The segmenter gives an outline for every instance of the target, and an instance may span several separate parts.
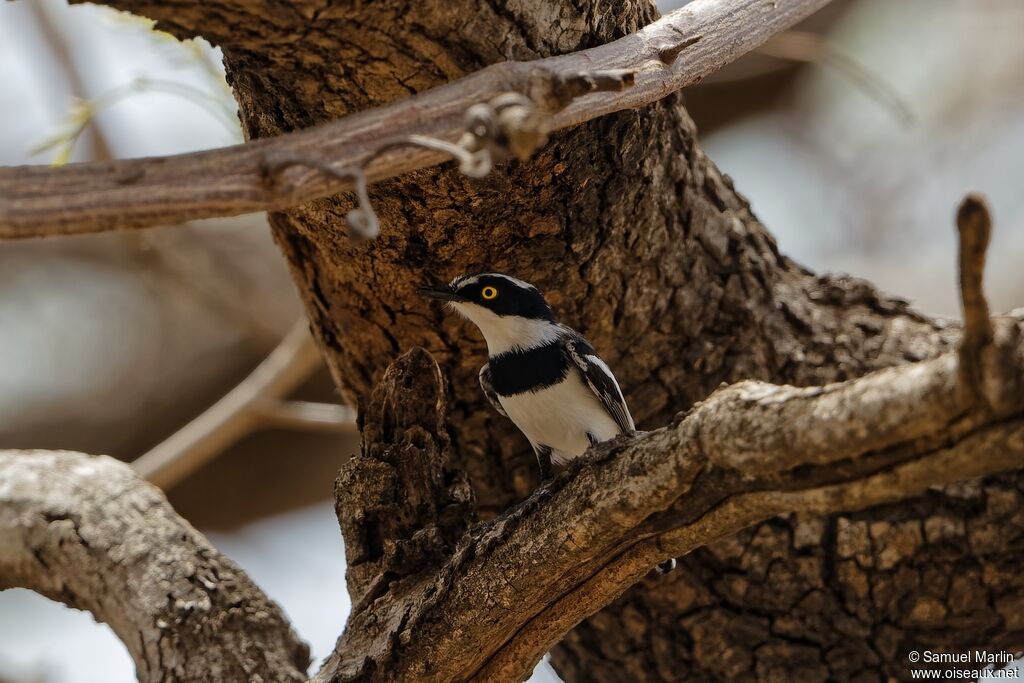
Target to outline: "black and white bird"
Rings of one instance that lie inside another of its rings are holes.
[[[551,477],[551,463],[562,465],[583,454],[590,445],[635,432],[634,423],[615,377],[590,344],[578,333],[555,320],[552,310],[540,291],[530,283],[497,272],[456,277],[448,286],[421,288],[420,294],[443,301],[478,327],[487,344],[489,360],[479,372],[480,386],[495,409],[512,420],[530,441],[537,456],[543,480]]]

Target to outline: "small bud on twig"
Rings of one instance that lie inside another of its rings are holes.
[[[671,65],[682,51],[688,47],[698,42],[702,39],[702,35],[696,35],[684,39],[680,42],[662,47],[658,51],[659,60],[665,65]]]

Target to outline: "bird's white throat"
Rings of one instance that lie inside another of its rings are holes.
[[[469,302],[451,302],[450,306],[478,327],[485,339],[490,357],[515,349],[523,350],[545,345],[557,339],[559,335],[559,328],[557,324],[548,320],[527,318],[516,316],[500,316],[484,307]]]

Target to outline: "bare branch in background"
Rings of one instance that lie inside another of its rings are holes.
[[[346,406],[285,401],[286,397],[322,366],[322,359],[308,331],[308,322],[303,318],[296,323],[278,346],[249,376],[216,403],[181,429],[134,461],[132,465],[140,476],[166,490],[243,438],[258,429],[271,426],[343,433],[355,433],[355,412]]]
[[[32,152],[36,154],[51,150],[56,152],[52,165],[59,166],[67,164],[78,141],[91,125],[94,132],[98,130],[97,115],[121,102],[134,96],[146,93],[159,92],[177,97],[194,103],[209,112],[236,140],[239,136],[236,114],[225,107],[225,103],[210,93],[189,84],[141,76],[118,86],[113,87],[93,97],[77,97],[70,110],[63,128],[32,148]],[[109,149],[104,148],[104,155],[99,159],[110,159]]]
[[[252,404],[251,411],[261,419],[266,427],[344,434],[356,434],[356,411],[349,406],[315,402],[266,399]]]
[[[114,157],[97,116],[101,112],[135,95],[157,92],[188,100],[210,113],[231,135],[233,139],[240,141],[241,137],[234,100],[222,74],[209,61],[205,53],[195,42],[183,43],[166,34],[159,34],[189,55],[190,59],[201,67],[206,78],[217,87],[219,94],[187,83],[141,76],[92,96],[84,85],[81,75],[60,28],[53,21],[44,2],[28,2],[31,13],[67,80],[73,101],[61,129],[32,147],[33,154],[53,150],[55,154],[52,164],[65,165],[70,159],[75,147],[83,135],[89,132],[93,150],[92,161],[107,161]]]
[[[788,30],[770,37],[764,44],[757,48],[756,52],[774,58],[799,62],[816,62],[831,67],[848,78],[868,95],[892,112],[900,122],[906,125],[914,122],[916,118],[913,109],[902,95],[880,74],[873,71],[834,45],[824,36],[804,31]]]
[[[455,143],[465,132],[464,117],[471,107],[511,92],[526,96],[541,110],[551,113],[550,130],[563,129],[615,111],[646,105],[700,79],[827,4],[829,0],[781,0],[769,3],[758,0],[698,0],[629,36],[603,46],[531,62],[497,64],[459,80],[395,103],[307,130],[227,148],[178,156],[75,165],[57,169],[22,167],[0,169],[0,239],[145,227],[204,218],[280,209],[353,188],[353,181],[312,173],[283,193],[267,182],[266,169],[274,158],[314,159],[335,169],[367,168],[368,181],[374,182],[445,161],[447,155],[438,150],[391,146],[416,134]],[[593,92],[577,86],[589,82],[599,89],[607,83],[601,72],[633,72],[634,86],[622,91]]]
[[[32,15],[46,41],[51,53],[60,65],[68,82],[73,97],[80,100],[87,100],[87,91],[76,63],[60,30],[54,23],[46,4],[41,2],[28,2]],[[85,125],[92,123],[90,140],[92,148],[92,160],[105,161],[114,158],[103,130],[92,116],[74,136],[76,141],[81,135]],[[71,145],[67,149],[67,157],[70,158]]]

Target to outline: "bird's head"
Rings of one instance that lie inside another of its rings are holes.
[[[425,287],[418,290],[421,295],[444,302],[477,326],[487,341],[492,355],[514,348],[530,348],[553,339],[557,331],[552,310],[540,291],[531,284],[507,275],[495,273],[458,276],[447,285]]]

